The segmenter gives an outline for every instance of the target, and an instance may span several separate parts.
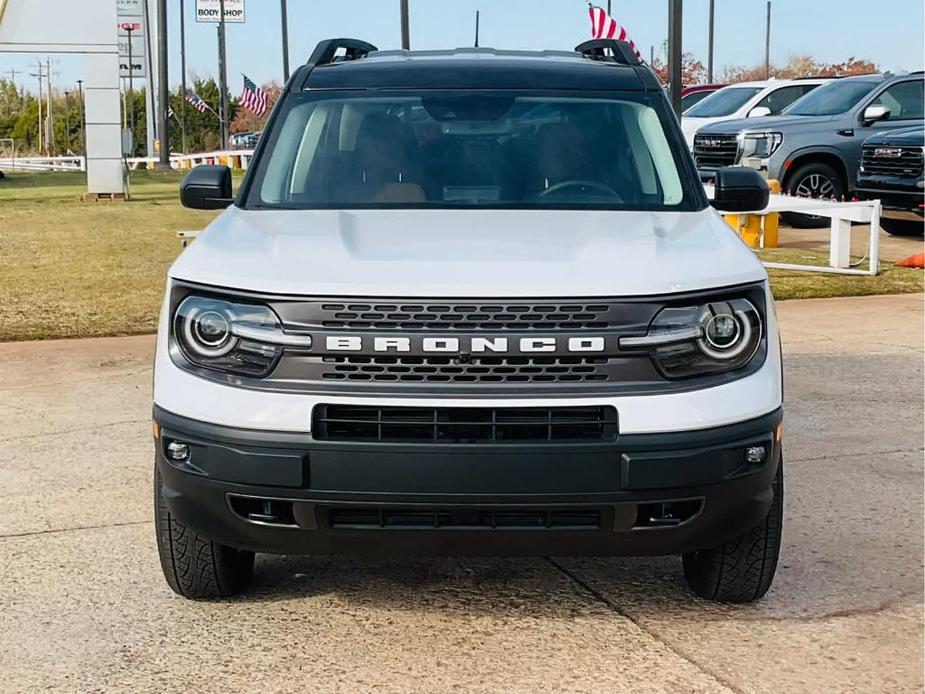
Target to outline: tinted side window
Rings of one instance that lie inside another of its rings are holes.
[[[890,110],[889,120],[923,119],[923,97],[925,97],[924,83],[921,79],[896,83],[878,96],[870,105],[883,105]]]
[[[780,88],[770,93],[759,102],[755,107],[766,107],[770,109],[772,115],[778,114],[785,108],[802,96],[807,92],[806,87],[810,85],[794,85]]]

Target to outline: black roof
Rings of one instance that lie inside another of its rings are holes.
[[[296,74],[290,85],[291,89],[419,88],[470,89],[481,88],[575,90],[652,90],[661,88],[654,75],[631,56],[614,53],[615,57],[606,57],[598,51],[600,42],[590,42],[573,51],[518,51],[487,48],[465,48],[431,51],[371,51],[352,55],[347,59],[330,59],[330,52],[324,53],[321,43],[314,57],[325,55],[318,64],[311,61]]]

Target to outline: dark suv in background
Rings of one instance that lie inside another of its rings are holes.
[[[922,126],[923,120],[923,72],[903,75],[869,75],[840,79],[821,86],[795,102],[779,116],[728,121],[707,126],[699,130],[695,137],[693,151],[702,180],[711,180],[720,167],[739,164],[765,171],[769,178],[779,180],[785,193],[796,196],[839,199],[851,196],[857,189],[856,180],[863,142],[872,135],[905,127]],[[786,216],[790,223],[799,227],[816,227],[828,223],[823,219],[791,214]]]
[[[864,142],[857,182],[858,194],[862,199],[881,199],[883,206],[881,225],[884,230],[893,235],[902,236],[916,236],[925,233],[925,220],[923,206],[925,202],[925,178],[923,174],[923,159],[925,155],[925,128],[920,126],[873,136]]]

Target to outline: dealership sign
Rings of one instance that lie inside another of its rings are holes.
[[[196,22],[208,22],[219,23],[220,11],[221,4],[220,0],[196,0]],[[225,23],[243,23],[245,20],[245,0],[224,0],[225,13]]]

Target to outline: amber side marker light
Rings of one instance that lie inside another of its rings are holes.
[[[776,429],[776,441],[779,442],[782,440],[783,425],[783,421],[779,423]]]

